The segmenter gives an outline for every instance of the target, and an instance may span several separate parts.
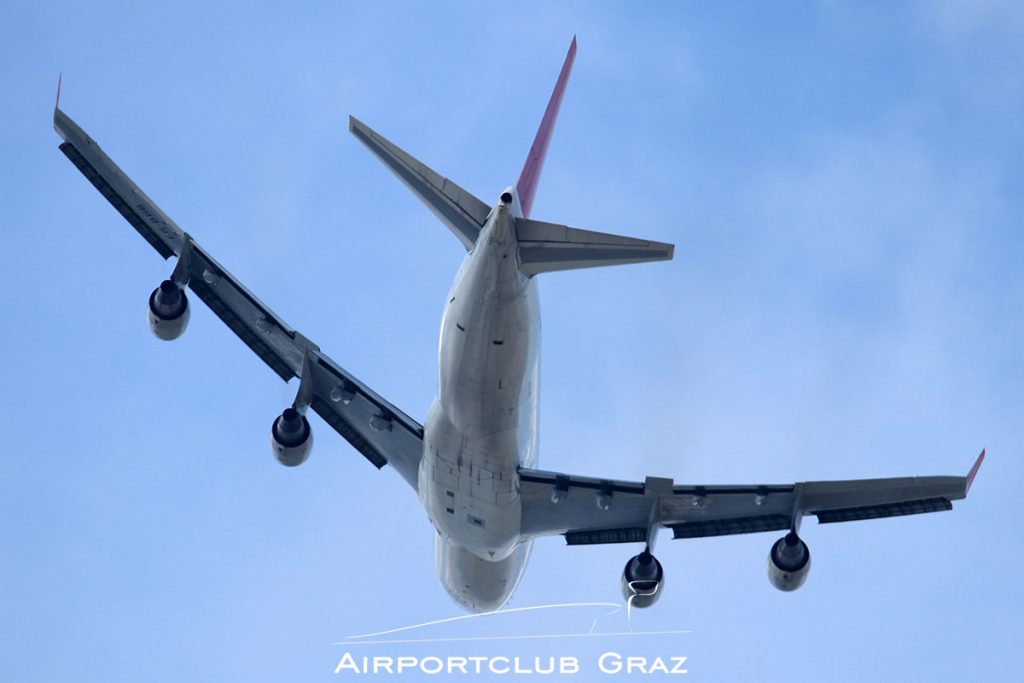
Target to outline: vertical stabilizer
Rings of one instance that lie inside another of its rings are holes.
[[[529,217],[534,197],[546,154],[576,53],[576,40],[574,36],[557,81],[516,186],[524,217]]]

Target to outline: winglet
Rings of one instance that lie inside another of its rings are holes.
[[[61,90],[62,76],[62,72],[59,72],[58,83],[56,98],[55,107],[55,111],[59,109],[59,103]]]
[[[969,491],[981,465],[984,459],[986,451],[983,449],[970,470],[966,477],[966,484],[965,495]]]
[[[574,35],[560,73],[518,181],[517,189],[523,216],[529,217],[538,182],[555,123],[575,57],[577,47],[576,36]]]

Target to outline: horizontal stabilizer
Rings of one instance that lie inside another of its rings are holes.
[[[431,169],[350,115],[349,124],[350,131],[394,173],[460,240],[468,251],[472,249],[490,211],[489,207],[473,195]]]
[[[669,260],[673,258],[674,245],[670,244],[574,228],[562,225],[521,218],[516,220],[519,245],[520,268],[524,274],[531,275],[544,272],[655,261]]]

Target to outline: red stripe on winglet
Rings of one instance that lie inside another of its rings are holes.
[[[574,36],[555,86],[516,186],[520,203],[524,217],[529,217],[535,193],[551,137],[576,53],[577,44]]]
[[[976,461],[967,475],[966,480],[966,489],[965,494],[969,491],[977,473],[985,457],[985,449],[983,449]]]

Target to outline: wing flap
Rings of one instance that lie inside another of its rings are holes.
[[[625,542],[621,540],[590,540],[618,534],[620,538],[624,530],[647,529],[651,514],[651,507],[657,499],[655,495],[645,495],[645,484],[567,475],[524,468],[520,470],[520,493],[522,505],[521,534],[526,537],[561,534],[575,544]],[[608,496],[611,504],[605,509],[598,507],[598,496]]]
[[[752,533],[789,529],[791,524],[791,518],[785,515],[775,514],[765,514],[767,515],[688,522],[669,525],[673,532],[673,539],[695,538]]]
[[[189,288],[262,360],[285,382],[300,375],[305,349],[314,345],[292,329],[198,246],[194,244],[190,270]]]
[[[647,529],[638,527],[633,528],[611,529],[601,529],[578,531],[568,531],[564,535],[568,545],[581,545],[610,544],[636,542],[647,542]]]
[[[320,416],[359,452],[378,468],[390,463],[414,490],[418,488],[418,472],[423,446],[423,426],[386,400],[317,350],[314,354],[316,362],[312,364],[314,395],[311,407]]]

